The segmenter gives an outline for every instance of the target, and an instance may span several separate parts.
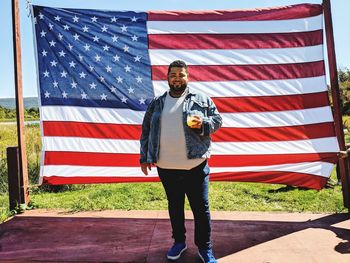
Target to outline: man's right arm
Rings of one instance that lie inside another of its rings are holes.
[[[140,141],[140,164],[148,162],[147,161],[148,144],[150,129],[150,124],[153,112],[154,106],[154,100],[155,102],[154,98],[149,105],[144,116],[142,126],[142,131]]]

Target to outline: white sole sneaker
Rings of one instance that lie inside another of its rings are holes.
[[[168,256],[167,254],[167,258],[170,260],[176,260],[180,258],[182,253],[187,249],[187,244],[180,252],[177,256]]]
[[[205,263],[205,261],[199,252],[198,253],[199,257],[202,261],[203,262]]]

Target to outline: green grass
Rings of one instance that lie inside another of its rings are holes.
[[[28,166],[31,194],[31,204],[35,208],[62,209],[73,212],[92,210],[120,209],[127,210],[160,210],[167,209],[167,202],[163,188],[160,183],[133,183],[81,185],[54,187],[40,187],[36,186],[39,170],[39,160],[41,144],[39,125],[28,125],[25,129]],[[330,213],[347,212],[343,205],[341,186],[337,185],[333,188],[328,188],[320,190],[308,190],[292,187],[287,187],[283,185],[251,183],[225,182],[212,182],[210,186],[210,204],[212,210],[221,211],[268,211]],[[0,125],[0,223],[7,219],[11,214],[8,208],[6,153],[6,147],[16,145],[16,134],[14,125]],[[336,180],[335,170],[332,175],[333,180]],[[187,202],[186,209],[190,209]]]

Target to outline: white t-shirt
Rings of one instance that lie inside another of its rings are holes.
[[[157,165],[158,167],[168,169],[177,169],[188,170],[193,168],[197,166],[205,160],[201,158],[195,159],[187,159],[185,136],[183,124],[183,110],[183,106],[184,100],[187,94],[185,91],[182,96],[178,98],[174,98],[170,96],[168,91],[166,96],[164,106],[161,117],[161,124],[159,160],[158,159]]]

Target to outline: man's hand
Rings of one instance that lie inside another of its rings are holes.
[[[196,115],[192,115],[191,118],[191,124],[190,126],[189,124],[190,128],[199,129],[202,127],[202,121],[203,121],[201,117],[202,116]]]
[[[151,163],[142,163],[140,164],[142,172],[147,176],[148,174],[148,168],[151,172]]]

